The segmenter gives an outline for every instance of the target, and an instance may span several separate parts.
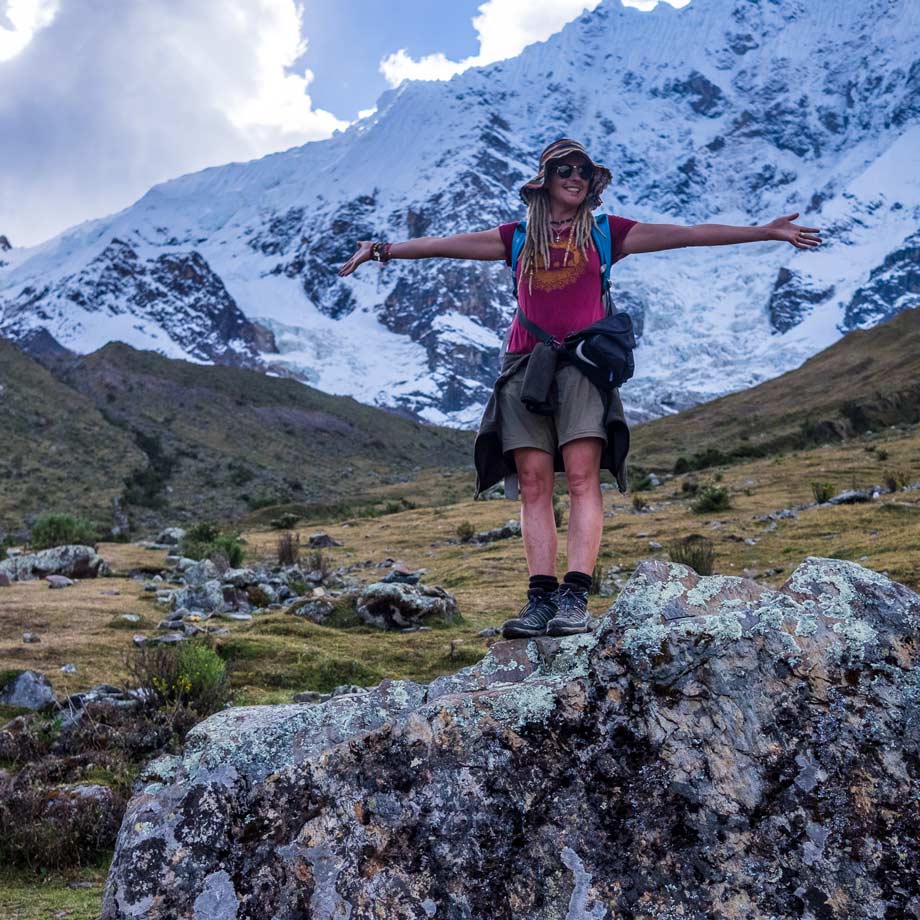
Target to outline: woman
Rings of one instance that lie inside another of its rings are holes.
[[[520,490],[523,543],[530,577],[527,600],[517,617],[502,625],[505,638],[574,634],[590,630],[587,600],[604,524],[599,472],[603,465],[614,473],[621,491],[625,491],[625,458],[629,439],[618,394],[603,395],[574,365],[560,360],[553,379],[551,414],[536,414],[522,402],[521,391],[527,364],[538,341],[514,317],[502,368],[476,439],[477,494],[501,478],[516,475]],[[527,209],[526,239],[516,266],[519,308],[528,319],[560,340],[604,317],[600,256],[592,239],[593,214],[612,175],[606,167],[593,161],[581,144],[565,137],[547,146],[541,154],[538,174],[519,190]],[[685,247],[782,240],[802,250],[819,245],[818,230],[792,224],[797,212],[760,226],[649,224],[608,215],[613,263],[627,255]],[[344,278],[367,260],[446,258],[510,261],[515,222],[488,230],[445,237],[429,237],[394,243],[359,241],[355,254],[337,272]],[[556,531],[552,500],[555,470],[566,472],[570,502],[566,573],[561,584],[556,580]]]

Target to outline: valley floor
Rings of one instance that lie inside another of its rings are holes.
[[[793,516],[763,520],[764,516],[813,502],[812,482],[828,483],[836,491],[882,485],[888,477],[909,483],[920,482],[920,427],[915,425],[861,436],[842,443],[671,478],[641,495],[649,509],[636,511],[632,496],[604,491],[606,520],[599,569],[610,593],[591,597],[591,612],[601,616],[640,559],[667,556],[670,542],[693,533],[704,535],[715,545],[715,572],[752,577],[777,586],[807,555],[843,558],[883,573],[920,591],[920,488],[885,493],[867,503],[803,508]],[[412,570],[425,569],[424,582],[443,586],[457,597],[462,621],[452,626],[411,633],[384,633],[366,626],[341,629],[319,626],[278,610],[259,614],[247,623],[228,623],[230,635],[220,640],[218,650],[229,666],[236,704],[287,702],[296,691],[329,689],[344,682],[371,686],[386,676],[425,682],[478,660],[495,639],[476,636],[484,627],[497,626],[520,607],[527,582],[520,537],[479,545],[457,542],[458,526],[469,522],[477,532],[500,526],[518,513],[519,504],[496,499],[412,508],[377,517],[317,520],[298,526],[303,545],[315,530],[324,530],[344,545],[323,551],[332,567],[360,564],[351,574],[370,584],[390,569],[385,560],[398,560]],[[161,613],[151,593],[143,591],[143,579],[161,568],[166,553],[123,544],[104,544],[98,549],[116,573],[111,578],[84,581],[64,591],[50,591],[43,581],[24,583],[0,590],[0,670],[31,668],[45,672],[59,697],[103,682],[118,683],[126,678],[133,633],[153,634]],[[98,909],[104,867],[48,877],[0,874],[0,914],[21,920],[49,917],[90,918]],[[727,488],[732,508],[700,515],[690,510],[693,497],[683,486],[689,480]],[[259,528],[246,531],[247,563],[274,556],[278,531]],[[128,611],[142,615],[142,623],[128,624],[118,616]],[[24,631],[39,633],[42,642],[26,645],[21,638]],[[58,669],[67,662],[77,666],[69,676]],[[66,887],[73,880],[88,882],[90,888]],[[565,526],[560,533],[560,552],[565,550]]]

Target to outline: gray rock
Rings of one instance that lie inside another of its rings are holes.
[[[5,571],[0,571],[0,587],[9,587],[12,583],[12,579],[10,575]]]
[[[196,586],[191,586],[183,588],[171,593],[170,599],[174,609],[185,608],[189,610],[198,610],[208,612],[219,612],[234,607],[236,602],[229,602],[225,599],[224,590],[220,580],[215,579]]]
[[[36,633],[30,632],[24,632],[22,636],[22,642],[28,644],[32,644],[41,642],[40,637]]]
[[[0,562],[0,573],[5,573],[11,581],[29,580],[54,575],[64,576],[68,578],[92,578],[108,574],[108,566],[92,547],[80,545],[68,545],[47,549],[36,553],[13,556]]]
[[[418,584],[425,572],[424,569],[414,572],[402,567],[395,568],[380,580],[383,583]]]
[[[256,584],[259,580],[259,575],[251,569],[247,568],[227,569],[220,578],[223,584],[242,588],[251,585]]]
[[[487,638],[501,634],[501,627],[491,626],[483,629],[476,633],[478,637]]]
[[[920,822],[915,820],[920,721],[918,685],[920,597],[881,575],[840,560],[808,559],[778,592],[743,578],[698,576],[685,566],[656,561],[642,563],[591,634],[496,643],[480,663],[422,686],[390,680],[371,690],[353,689],[322,704],[230,708],[193,728],[181,756],[164,756],[146,766],[125,816],[104,895],[102,919],[203,920],[203,905],[239,920],[387,916],[545,919],[551,917],[909,917],[917,898],[914,860],[887,857],[920,849]]]
[[[215,564],[210,559],[205,559],[194,563],[182,570],[185,584],[192,587],[199,587],[208,582],[219,579],[220,574]]]
[[[77,672],[77,668],[75,664],[71,663],[67,663],[59,668],[60,672],[64,674],[74,674]]]
[[[422,625],[429,620],[436,620],[445,623],[455,622],[459,615],[455,598],[439,587],[377,582],[366,587],[357,602],[357,615],[366,624],[385,629],[397,629]]]
[[[852,504],[868,502],[878,497],[882,491],[880,487],[874,487],[869,489],[855,490],[846,490],[830,498],[827,503],[831,505]]]
[[[325,597],[305,598],[291,605],[287,609],[289,613],[321,625],[325,623],[334,611],[334,602],[332,598]]]
[[[322,693],[315,691],[304,691],[294,695],[293,700],[296,703],[309,703],[314,704],[324,702],[331,698],[331,694]]]
[[[521,535],[521,523],[516,519],[512,519],[500,527],[487,531],[476,533],[469,541],[478,544],[484,544],[507,538],[517,537]]]
[[[156,538],[156,543],[169,546],[177,546],[185,536],[186,532],[185,529],[177,527],[170,527],[161,531]]]
[[[120,619],[130,623],[136,623],[140,622],[141,618],[140,614],[130,613],[124,613],[120,615]]]
[[[308,542],[309,546],[315,548],[325,548],[343,546],[341,542],[336,540],[324,532],[319,532],[310,536]]]
[[[13,707],[26,708],[32,710],[40,710],[56,702],[56,697],[48,680],[43,674],[26,669],[10,679],[0,690],[0,704]]]
[[[75,582],[69,578],[61,575],[48,575],[45,579],[51,589],[61,589],[73,586]]]

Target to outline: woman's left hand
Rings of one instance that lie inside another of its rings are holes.
[[[776,219],[766,225],[771,234],[769,239],[787,241],[800,249],[812,249],[819,245],[822,241],[818,233],[820,232],[818,228],[806,228],[793,223],[792,220],[799,216],[799,211]]]

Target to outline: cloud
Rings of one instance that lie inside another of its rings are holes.
[[[380,61],[380,71],[391,86],[397,86],[405,79],[444,80],[475,66],[481,66],[518,55],[524,48],[532,43],[545,40],[583,12],[597,7],[602,0],[487,0],[479,8],[471,23],[477,32],[480,48],[478,54],[459,61],[452,61],[440,52],[414,60],[403,48],[387,56]],[[647,11],[656,7],[658,0],[620,0],[624,5]],[[673,7],[684,7],[691,0],[667,0]]]
[[[58,0],[0,0],[0,62],[12,58],[28,45],[35,33],[52,22],[57,12]]]
[[[82,220],[108,213],[130,204],[156,182],[216,164],[249,159],[327,136],[348,124],[328,112],[313,108],[308,91],[314,74],[288,72],[305,48],[301,35],[303,8],[292,0],[152,0],[106,3],[89,0],[69,0],[56,6],[47,0],[10,0],[0,11],[0,38],[10,24],[32,36],[18,54],[0,62],[0,229],[15,245],[32,244]],[[38,7],[42,16],[37,19],[13,18],[16,6]]]

